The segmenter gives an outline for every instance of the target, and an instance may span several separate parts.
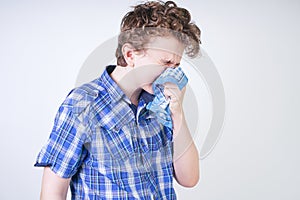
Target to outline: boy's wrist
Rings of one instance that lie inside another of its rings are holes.
[[[182,111],[182,108],[180,112],[176,112],[175,114],[172,114],[173,128],[173,136],[176,136],[182,129],[185,123],[185,118],[183,110]]]

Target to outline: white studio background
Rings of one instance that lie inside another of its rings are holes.
[[[299,186],[300,182],[300,156],[296,153],[300,151],[299,107],[300,97],[299,61],[300,31],[300,2],[279,0],[244,1],[187,1],[179,0],[177,4],[190,10],[193,18],[202,31],[202,46],[212,59],[222,78],[226,96],[226,119],[221,138],[212,153],[201,162],[201,179],[197,186],[189,189],[176,185],[178,199],[235,200],[270,199],[274,200],[287,199],[295,200],[300,198]],[[81,66],[90,53],[103,42],[118,33],[119,25],[122,17],[137,1],[96,1],[0,1],[0,41],[1,103],[1,171],[0,200],[29,199],[38,199],[41,185],[42,169],[32,167],[38,152],[49,136],[58,107],[68,92],[75,84],[76,78]]]

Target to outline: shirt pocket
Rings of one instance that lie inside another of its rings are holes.
[[[133,145],[132,136],[128,133],[123,131],[120,127],[116,126],[108,130],[103,130],[103,150],[104,153],[102,157],[104,162],[103,164],[108,167],[113,167],[116,169],[121,169],[127,166],[130,159],[136,151],[136,147]]]

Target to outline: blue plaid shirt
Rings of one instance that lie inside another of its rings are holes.
[[[141,93],[137,107],[133,104],[109,75],[114,69],[115,65],[109,65],[100,77],[71,90],[59,108],[54,121],[54,125],[47,142],[38,154],[35,166],[48,166],[59,176],[65,178],[71,178],[70,186],[72,199],[89,199],[93,200],[106,199],[118,200],[123,199],[177,199],[173,185],[173,145],[172,130],[160,124],[153,113],[146,109],[147,103],[155,97],[145,91]]]

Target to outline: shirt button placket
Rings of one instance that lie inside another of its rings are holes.
[[[143,151],[143,152],[147,152],[148,151],[148,147],[147,146],[143,140],[142,138],[140,142],[141,142],[141,147]]]

